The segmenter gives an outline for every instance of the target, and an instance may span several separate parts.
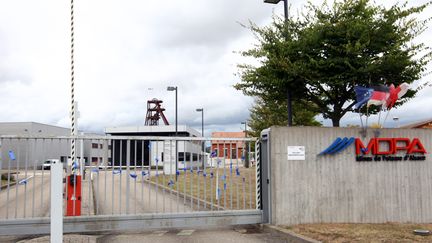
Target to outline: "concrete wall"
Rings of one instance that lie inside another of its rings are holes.
[[[366,143],[374,136],[373,129],[368,129],[366,138],[362,138],[359,128],[273,127],[270,130],[271,172],[271,205],[272,209],[271,218],[273,224],[283,224],[287,225],[303,223],[340,222],[378,223],[391,221],[396,222],[407,222],[428,223],[432,222],[432,159],[430,153],[432,149],[432,130],[418,129],[380,129],[380,137],[396,137],[419,138],[427,150],[426,161],[370,162],[356,162],[355,157],[355,144],[350,145],[346,150],[334,155],[317,155],[325,149],[338,137],[359,137]],[[287,160],[287,146],[305,146],[306,152],[306,160]]]

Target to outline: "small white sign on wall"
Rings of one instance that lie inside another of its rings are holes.
[[[288,160],[305,160],[305,146],[288,146],[287,148]]]

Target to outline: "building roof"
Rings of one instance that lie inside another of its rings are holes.
[[[244,138],[245,136],[245,132],[243,131],[239,132],[212,132],[212,137],[215,138]]]
[[[239,132],[212,132],[212,138],[245,138],[245,132],[243,131]],[[214,140],[213,139],[212,144],[229,143],[233,144],[237,144],[237,147],[243,146],[244,142],[240,141],[235,141],[229,142],[222,140]]]
[[[428,119],[428,120],[417,121],[417,122],[401,126],[401,128],[432,128],[432,119]]]
[[[42,135],[59,136],[63,136],[70,135],[70,129],[57,126],[51,125],[35,122],[0,122],[0,134],[3,135]]]
[[[138,126],[116,127],[111,127],[105,128],[105,133],[113,135],[139,135],[162,136],[173,136],[175,133],[175,125],[161,125],[157,126]],[[200,137],[202,135],[198,131],[188,126],[184,125],[177,125],[177,129],[179,136],[184,136],[184,135],[196,137]]]

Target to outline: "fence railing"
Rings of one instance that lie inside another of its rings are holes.
[[[179,213],[201,211],[217,211],[256,209],[256,174],[254,154],[251,152],[255,139],[251,138],[219,138],[215,139],[188,137],[91,136],[64,137],[0,136],[0,164],[1,176],[0,199],[0,220],[30,218],[48,217],[50,213],[50,168],[53,161],[62,161],[64,166],[63,206],[66,213],[68,205],[67,200],[81,200],[80,215],[86,216],[99,215],[134,215],[152,213]],[[71,174],[71,166],[76,166],[75,170],[82,179],[81,183],[73,182],[73,187],[68,186],[67,175]],[[76,139],[78,163],[74,165],[70,159],[70,144],[72,139]],[[80,198],[74,198],[76,191],[80,191]],[[72,215],[76,215],[74,202]]]

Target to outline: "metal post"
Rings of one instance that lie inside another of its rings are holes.
[[[50,217],[50,242],[53,243],[63,242],[63,205],[62,198],[63,176],[63,166],[61,162],[53,161],[51,165],[51,201],[50,212],[51,210]]]
[[[286,96],[287,94],[287,103],[288,121],[288,126],[292,126],[292,92],[288,86],[287,84]],[[288,22],[289,17],[288,6],[288,0],[283,0],[284,4],[284,8],[285,24],[289,23]],[[265,3],[277,4],[282,0],[264,0]],[[288,37],[286,34],[285,38],[288,39]]]
[[[249,160],[248,145],[249,145],[247,141],[245,141],[244,152],[244,160],[245,158],[244,166],[247,168],[249,168]],[[247,121],[240,123],[245,125],[244,132],[245,130],[245,138],[247,138]]]
[[[284,0],[284,9],[285,21],[288,21],[289,16],[288,9],[288,0]]]
[[[203,155],[202,159],[203,163],[202,167],[205,168],[205,155],[204,157],[205,153],[205,140],[203,140],[202,143],[202,147]],[[202,109],[202,137],[206,137],[204,135],[204,109]]]
[[[203,108],[199,108],[195,110],[198,112],[201,112],[202,114],[201,129],[202,127],[201,131],[202,130],[201,136],[204,137],[204,110]],[[202,154],[205,155],[205,141],[203,138],[202,145]],[[202,163],[202,167],[204,167],[205,160],[203,156]]]
[[[259,158],[256,159],[260,161],[260,176],[261,182],[260,180],[261,192],[260,196],[261,198],[261,207],[263,214],[263,223],[272,223],[272,203],[271,170],[271,154],[270,133],[270,129],[264,129],[261,133]]]
[[[177,138],[178,134],[178,92],[178,88],[176,85],[175,90],[175,127],[175,135]],[[175,177],[176,183],[178,178],[177,172],[178,170],[178,142],[179,141],[175,140]]]
[[[292,126],[292,94],[291,89],[287,88],[287,103],[288,121],[288,126]],[[288,9],[288,0],[284,0],[284,8],[285,22],[287,25],[289,16]],[[288,38],[288,36],[285,37]]]

